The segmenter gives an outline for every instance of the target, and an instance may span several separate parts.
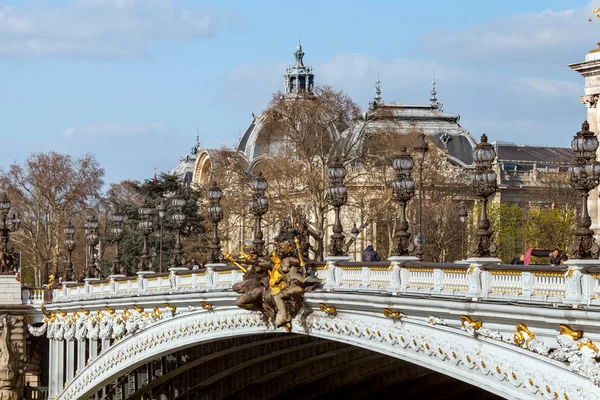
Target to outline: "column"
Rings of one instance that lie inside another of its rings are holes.
[[[89,339],[89,343],[88,341],[89,347],[89,360],[90,362],[94,360],[97,356],[98,352],[98,341],[93,339]]]
[[[49,396],[51,397],[56,395],[55,388],[56,376],[55,378],[56,366],[56,349],[55,345],[56,341],[52,339],[49,342],[49,358],[48,363],[49,375],[48,380],[49,378]]]
[[[57,350],[56,355],[57,361],[56,359],[57,365],[57,390],[56,394],[60,394],[63,389],[65,380],[64,379],[65,375],[64,371],[65,361],[65,342],[61,340],[62,341],[57,341]]]
[[[70,382],[74,378],[75,364],[75,342],[71,340],[66,342],[66,383]]]
[[[77,344],[77,370],[79,374],[85,367],[86,365],[86,341],[84,340],[82,341],[78,341]]]
[[[102,351],[103,352],[107,351],[110,346],[110,338],[108,339],[102,339],[101,345]]]

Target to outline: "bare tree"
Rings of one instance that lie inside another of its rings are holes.
[[[104,172],[92,154],[88,154],[76,159],[68,155],[53,152],[32,154],[23,165],[13,163],[7,171],[0,171],[0,185],[7,193],[16,211],[22,214],[21,231],[14,237],[23,253],[23,265],[31,266],[34,270],[33,279],[36,286],[45,282],[49,273],[57,273],[63,238],[63,229],[71,219],[82,219],[82,212],[88,209],[88,200],[100,198]],[[73,221],[77,226],[81,226],[81,221]]]

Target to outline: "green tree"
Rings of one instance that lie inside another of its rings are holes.
[[[527,215],[527,220],[525,224],[525,241],[528,247],[547,248],[557,248],[564,252],[567,249],[573,237],[573,232],[576,221],[576,215],[575,210],[571,209],[555,208],[531,208]]]
[[[517,203],[492,203],[490,209],[490,216],[492,223],[492,228],[495,234],[494,239],[498,249],[497,257],[501,259],[503,263],[510,263],[514,257],[523,252],[524,242],[524,215],[526,211],[521,208]]]
[[[171,201],[176,194],[182,196],[187,201],[182,211],[186,216],[186,223],[182,230],[182,240],[184,247],[184,256],[188,261],[192,258],[203,260],[208,249],[208,237],[204,219],[198,210],[202,193],[199,189],[184,185],[174,175],[162,174],[157,180],[147,180],[142,183],[131,181],[125,181],[118,185],[113,185],[108,193],[108,197],[114,208],[127,217],[124,226],[124,235],[121,242],[122,260],[124,266],[129,273],[137,270],[143,239],[142,233],[138,226],[140,219],[138,211],[143,198],[151,209],[156,210],[162,199],[166,207],[166,211],[163,221],[163,243],[162,270],[166,271],[172,264],[172,258],[176,232],[176,227],[172,220],[172,216],[175,211],[171,205]],[[158,213],[154,212],[153,219],[153,232],[149,236],[149,247],[154,269],[158,271],[160,260],[160,231]],[[108,235],[105,240],[111,244],[114,240]],[[103,269],[104,274],[109,273]],[[109,264],[103,268],[107,269]]]

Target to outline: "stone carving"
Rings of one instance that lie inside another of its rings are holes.
[[[550,358],[560,361],[568,363],[571,370],[588,376],[595,385],[600,386],[600,365],[596,360],[599,351],[598,347],[587,338],[582,337],[584,332],[573,330],[566,324],[559,325],[560,332],[557,338],[557,342],[560,346],[550,354]]]
[[[304,293],[311,290],[320,284],[320,280],[314,276],[310,276],[304,262],[303,249],[299,238],[304,236],[302,232],[304,221],[296,214],[295,216],[283,222],[279,234],[275,239],[275,247],[270,259],[247,256],[240,262],[248,265],[243,281],[234,285],[232,289],[240,295],[235,303],[240,307],[248,310],[261,312],[278,327],[285,327],[289,330],[291,321],[295,317],[302,307]],[[294,221],[296,226],[291,225]]]
[[[47,328],[48,324],[44,322],[42,325],[38,326],[28,325],[28,332],[32,335],[36,337],[39,337],[46,333]]]
[[[428,318],[428,322],[433,325],[447,325],[445,321],[441,318],[433,315]]]
[[[0,328],[2,328],[0,335],[0,400],[17,400],[20,383],[22,379],[24,360],[21,349],[15,342],[11,342],[11,331],[16,322],[15,318],[3,313],[0,317]]]
[[[549,349],[543,342],[538,340],[535,335],[529,329],[526,324],[516,324],[516,331],[513,336],[513,343],[518,346],[529,350],[548,357]]]
[[[582,104],[583,104],[588,108],[596,108],[599,96],[599,94],[589,94],[587,95],[582,95],[580,99]]]

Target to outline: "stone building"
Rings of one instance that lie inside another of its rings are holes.
[[[590,51],[585,57],[585,61],[569,65],[570,68],[579,73],[584,77],[584,94],[581,98],[581,103],[585,105],[587,109],[587,120],[590,126],[590,130],[597,133],[600,132],[600,111],[598,107],[598,101],[600,94],[600,43],[598,43],[599,47]],[[589,211],[592,222],[591,229],[597,231],[600,227],[600,205],[598,189],[594,189],[590,194],[589,199]]]
[[[449,164],[468,174],[473,167],[472,151],[479,140],[459,124],[460,115],[445,112],[442,103],[438,101],[435,78],[431,83],[429,103],[413,105],[385,102],[382,96],[381,82],[378,76],[375,87],[375,96],[370,103],[362,121],[356,121],[357,125],[370,118],[370,129],[376,130],[392,123],[399,132],[408,131],[412,126],[424,132],[430,142],[436,145],[444,154]],[[543,184],[538,178],[541,172],[565,172],[572,155],[570,148],[532,146],[498,141],[494,143],[497,154],[495,166],[498,177],[498,192],[494,200],[501,202],[529,203],[538,201],[536,195]],[[217,149],[201,149],[197,140],[191,154],[182,158],[180,164],[171,172],[180,176],[184,182],[200,185],[207,185],[210,181],[212,158],[216,156]],[[283,78],[285,96],[292,100],[313,92],[315,76],[312,67],[304,65],[304,52],[299,42],[294,55],[296,63],[286,68]],[[240,137],[236,149],[243,156],[250,166],[259,161],[261,156],[269,153],[269,144],[260,139],[264,121],[264,114],[252,114],[251,122]],[[586,85],[586,101],[590,110],[594,110],[595,116],[587,118],[598,124],[598,118],[595,106],[595,100],[600,92],[600,84],[595,92],[595,98],[590,91],[596,81],[589,81]],[[375,223],[366,228],[360,244],[373,243],[377,241],[377,228]],[[587,70],[593,65],[600,65],[600,61],[586,60]],[[347,232],[351,226],[353,217],[348,217],[345,224]],[[228,245],[235,247],[242,242],[242,238],[238,238]],[[572,68],[583,71],[584,67],[575,67],[581,64],[575,64]],[[599,218],[596,212],[595,221]]]

